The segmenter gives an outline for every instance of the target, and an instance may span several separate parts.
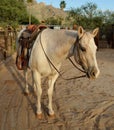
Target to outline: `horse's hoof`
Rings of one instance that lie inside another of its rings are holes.
[[[43,116],[42,113],[40,114],[36,114],[36,117],[41,120],[42,118],[43,120]]]
[[[55,114],[49,114],[49,116],[51,119],[55,119]]]

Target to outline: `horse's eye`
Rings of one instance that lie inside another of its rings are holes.
[[[81,51],[86,52],[86,48],[81,46],[80,47]]]

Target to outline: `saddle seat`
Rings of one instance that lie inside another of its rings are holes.
[[[18,41],[20,43],[18,43],[19,45],[17,53],[16,61],[16,65],[19,70],[24,70],[28,68],[28,64],[31,50],[35,40],[39,33],[46,28],[48,27],[44,25],[37,25],[39,26],[35,25],[28,25],[24,31],[22,33]]]

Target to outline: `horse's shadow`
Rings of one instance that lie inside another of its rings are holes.
[[[32,109],[34,114],[36,115],[36,111],[37,109],[35,104],[33,100],[32,102],[31,96],[32,97],[36,99],[37,99],[36,93],[35,93],[31,83],[28,83],[29,89],[30,94],[28,95],[25,94],[25,89],[24,84],[25,86],[25,81],[24,74],[20,74],[22,73],[18,71],[20,70],[17,70],[16,66],[14,67],[13,67],[9,65],[6,64],[10,61],[12,62],[12,60],[15,65],[15,61],[13,57],[10,57],[9,59],[4,62],[4,64],[6,68],[10,73],[15,81],[18,85],[20,89],[22,92],[22,93],[26,98]],[[45,117],[49,116],[49,112],[47,107],[44,103],[43,101],[42,101],[41,105],[43,113],[44,113],[44,117]],[[43,85],[46,84],[47,84],[46,79],[43,81]],[[31,74],[30,76],[31,71],[30,73],[29,71],[29,78],[33,76]],[[42,100],[46,100],[43,98],[42,98]],[[48,89],[46,87],[45,87],[45,89]],[[46,91],[48,90],[46,90],[44,90]],[[47,92],[43,92],[45,93]],[[47,101],[47,98],[46,99]]]
[[[20,71],[16,69],[16,65],[14,68],[14,66],[12,67],[11,65],[7,65],[10,61],[14,63],[15,64],[14,56],[13,58],[12,56],[10,57],[5,61],[4,60],[4,64],[6,68],[10,73],[15,81],[18,85],[20,89],[21,90],[23,95],[25,95],[24,91],[25,93],[24,85],[23,85],[25,81],[24,76],[19,72]],[[29,96],[25,96],[27,100],[31,106],[32,109],[35,115],[36,111],[35,103],[32,102]],[[29,84],[29,89],[33,95],[33,89],[31,85],[30,84],[29,82],[28,86]]]

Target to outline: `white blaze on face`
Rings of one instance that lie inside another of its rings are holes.
[[[96,69],[96,73],[95,78],[97,78],[99,76],[100,72],[99,67],[98,69],[98,64],[96,59],[96,55],[97,47],[95,44],[93,37],[90,42],[89,47],[91,49],[92,53],[91,53],[93,58],[93,62],[95,63],[93,63]]]

